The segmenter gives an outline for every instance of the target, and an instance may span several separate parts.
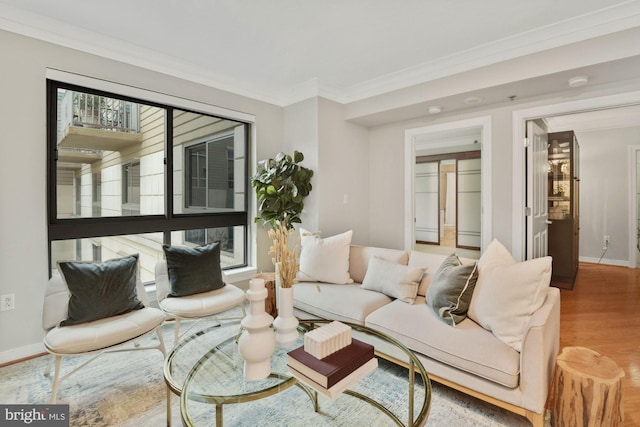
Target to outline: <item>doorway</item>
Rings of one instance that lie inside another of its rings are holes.
[[[439,171],[430,171],[437,178],[435,190],[431,189],[431,195],[425,195],[422,201],[416,199],[416,189],[421,183],[416,181],[418,156],[443,156],[436,165],[440,169],[440,160],[456,160],[455,179],[451,178],[447,181],[450,187],[455,180],[456,208],[452,209],[454,203],[450,203],[449,213],[455,213],[455,248],[463,257],[478,258],[481,250],[489,244],[491,236],[491,116],[484,117],[405,130],[405,250],[422,250],[449,254],[453,248],[446,246],[416,243],[421,239],[416,232],[418,205],[428,205],[431,213],[429,229],[432,234],[431,241],[441,242],[441,236],[446,218],[446,211],[441,212],[446,202],[439,202],[440,193],[445,198],[447,190],[438,190]],[[476,151],[478,156],[461,162],[450,156],[451,153],[462,153]],[[468,212],[470,203],[477,207],[473,215],[468,215],[461,219],[460,211]],[[431,202],[425,202],[430,196]],[[464,188],[469,191],[459,191]]]
[[[429,245],[455,249],[466,249],[479,252],[481,243],[481,155],[478,132],[467,135],[472,144],[462,144],[457,147],[461,149],[475,148],[471,151],[467,151],[424,155],[432,150],[421,150],[421,155],[416,156],[415,195],[415,231],[416,245]]]
[[[527,120],[542,119],[551,131],[574,130],[581,145],[580,168],[584,173],[581,177],[581,196],[580,261],[637,267],[638,253],[638,214],[637,191],[631,188],[637,185],[638,165],[631,144],[640,142],[640,92],[602,97],[517,111],[513,112],[514,124],[514,141],[522,141],[524,137],[524,124]],[[531,238],[526,227],[527,219],[522,213],[527,207],[525,196],[526,177],[524,164],[525,150],[522,144],[514,144],[513,229],[512,251],[517,260],[527,259],[527,239]]]
[[[640,145],[634,145],[629,147],[629,170],[636,176],[632,176],[629,192],[630,203],[629,204],[629,214],[630,228],[633,232],[635,226],[635,233],[631,235],[630,254],[630,268],[640,268]],[[635,242],[635,248],[632,246]]]

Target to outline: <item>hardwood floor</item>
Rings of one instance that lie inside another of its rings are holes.
[[[566,346],[581,346],[590,348],[614,360],[625,372],[623,387],[625,420],[623,426],[640,426],[640,269],[584,263],[580,263],[574,290],[561,290],[561,330],[560,343],[561,349]]]

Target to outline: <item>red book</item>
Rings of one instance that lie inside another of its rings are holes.
[[[374,357],[374,346],[355,339],[353,339],[351,344],[333,353],[322,359],[318,359],[304,350],[304,345],[289,352],[288,353],[288,365],[292,368],[301,373],[325,388],[329,388],[354,371]]]

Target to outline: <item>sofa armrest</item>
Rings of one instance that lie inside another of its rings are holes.
[[[545,301],[541,308],[534,313],[526,327],[520,358],[520,388],[522,392],[522,407],[538,413],[542,413],[546,402],[560,345],[560,290],[554,287],[549,287]]]

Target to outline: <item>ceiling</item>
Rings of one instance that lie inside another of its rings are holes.
[[[260,1],[238,0],[112,0],[108,2],[93,0],[0,0],[0,28],[164,72],[283,106],[315,94],[346,103],[539,51],[638,26],[640,22],[640,0],[540,0],[536,1],[490,0],[404,0],[400,2],[389,0],[278,0]],[[536,83],[544,87],[546,83],[542,80]]]

